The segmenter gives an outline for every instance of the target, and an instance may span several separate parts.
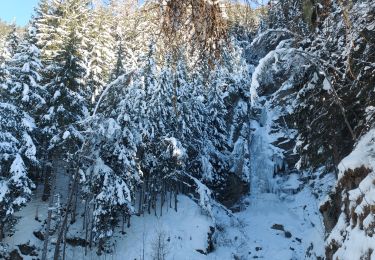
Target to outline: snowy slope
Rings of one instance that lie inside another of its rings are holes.
[[[187,196],[179,196],[179,208],[177,212],[165,206],[163,216],[158,218],[153,214],[139,217],[135,216],[131,219],[131,227],[125,229],[126,234],[121,235],[121,228],[119,227],[113,240],[115,251],[111,254],[104,254],[100,257],[96,255],[95,250],[89,251],[85,257],[84,247],[76,246],[67,246],[66,259],[142,259],[143,247],[145,259],[152,259],[154,240],[160,232],[164,233],[166,238],[167,259],[198,259],[250,259],[254,258],[282,260],[287,259],[315,259],[317,255],[322,255],[324,247],[324,233],[320,216],[317,207],[317,202],[311,188],[307,187],[294,196],[283,193],[264,193],[245,197],[240,203],[242,210],[228,217],[223,211],[218,213],[219,218],[218,223],[224,228],[218,231],[215,251],[207,255],[201,254],[196,249],[205,251],[207,244],[208,232],[214,223],[208,216],[204,215],[198,205]],[[10,246],[17,248],[17,245],[29,242],[41,250],[43,243],[32,234],[34,230],[39,230],[42,222],[34,220],[36,210],[38,206],[38,216],[43,221],[46,217],[47,203],[40,203],[40,195],[34,197],[32,202],[18,213],[20,219],[14,235],[6,239]],[[74,226],[69,229],[68,235],[75,237],[80,234],[81,223],[77,222]],[[294,177],[281,181],[288,184]],[[306,252],[311,252],[310,258],[306,256]],[[32,259],[32,257],[26,257],[23,259]],[[328,181],[322,179],[322,183]]]
[[[242,199],[240,203],[241,211],[233,214],[238,223],[227,226],[221,234],[222,238],[218,242],[218,247],[213,253],[209,255],[208,259],[251,259],[255,258],[280,260],[289,259],[315,259],[324,256],[324,243],[325,233],[322,219],[319,209],[319,203],[325,195],[330,189],[334,181],[334,176],[330,174],[326,175],[322,178],[317,177],[321,173],[318,172],[315,179],[307,182],[302,190],[295,194],[289,194],[289,189],[279,190],[276,192],[267,192],[251,194]],[[272,180],[282,187],[288,187],[300,182],[294,174],[289,177],[285,177]],[[299,178],[307,177],[302,175]]]
[[[189,198],[185,196],[179,196],[179,209],[176,213],[172,208],[165,206],[163,216],[155,218],[154,214],[139,217],[134,216],[131,221],[131,226],[125,230],[126,234],[122,235],[119,227],[113,240],[115,251],[111,254],[103,254],[101,257],[97,256],[95,250],[89,251],[85,256],[85,251],[83,247],[77,246],[68,246],[66,255],[67,259],[139,259],[142,254],[144,248],[145,259],[152,259],[153,250],[153,245],[157,235],[163,232],[166,239],[167,259],[206,259],[205,255],[195,251],[200,249],[204,252],[207,247],[208,235],[210,228],[213,224],[211,219],[203,214],[197,204]],[[39,256],[44,243],[38,239],[33,235],[33,231],[39,230],[43,221],[37,221],[34,219],[37,208],[39,219],[44,220],[47,215],[47,203],[41,203],[40,198],[42,192],[37,192],[32,201],[17,214],[19,221],[14,235],[5,239],[5,241],[12,249],[21,244],[29,244],[35,246],[39,252]],[[69,229],[68,236],[75,237],[84,235],[79,231],[82,223],[78,222]],[[24,256],[24,259],[34,259],[30,256]],[[52,258],[53,250],[49,253],[49,257]]]
[[[250,204],[246,210],[240,213],[240,216],[246,224],[246,229],[249,239],[249,244],[248,246],[251,251],[251,255],[266,259],[315,259],[316,255],[311,254],[311,258],[306,256],[309,247],[312,245],[316,254],[322,255],[323,251],[324,232],[315,199],[312,196],[308,189],[307,189],[297,195],[294,200],[290,201],[286,200],[281,200],[278,195],[269,193],[258,196],[256,200],[252,200],[251,195],[247,200]]]
[[[167,240],[166,245],[167,259],[180,259],[182,260],[205,259],[205,256],[197,252],[199,249],[204,251],[207,247],[207,239],[209,227],[213,225],[212,220],[208,217],[202,214],[201,210],[192,200],[185,196],[179,196],[179,208],[177,212],[166,206],[164,215],[160,217],[156,217],[152,214],[150,215],[146,214],[145,217],[134,217],[131,222],[131,227],[126,230],[126,235],[121,236],[117,235],[116,239],[116,250],[113,255],[113,259],[141,259],[143,248],[145,252],[145,259],[152,259],[153,251],[153,245],[158,234],[164,233]]]

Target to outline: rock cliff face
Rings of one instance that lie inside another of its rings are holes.
[[[342,160],[339,166],[339,177],[337,183],[332,192],[322,204],[320,208],[324,218],[324,222],[328,236],[326,240],[326,259],[371,259],[374,257],[375,243],[374,231],[375,231],[375,191],[374,155],[374,143],[375,131],[371,130],[362,137],[351,154]]]

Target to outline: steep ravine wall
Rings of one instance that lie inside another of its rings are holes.
[[[375,259],[375,181],[374,162],[375,156],[374,152],[375,148],[374,140],[375,136],[375,130],[372,129],[360,139],[352,153],[342,160],[339,166],[339,177],[337,183],[332,192],[327,198],[325,202],[321,204],[320,210],[323,216],[327,234],[326,245],[326,260],[349,260],[353,259],[370,260]]]

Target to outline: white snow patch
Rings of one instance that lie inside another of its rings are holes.
[[[323,89],[327,91],[331,91],[332,89],[331,84],[326,77],[323,82]]]
[[[346,157],[342,160],[338,166],[339,172],[339,180],[343,177],[344,172],[349,169],[353,170],[359,167],[363,166],[367,167],[371,169],[375,169],[375,129],[372,129],[361,138],[357,144],[354,150]]]
[[[171,137],[169,138],[165,138],[164,140],[168,142],[172,145],[172,156],[178,159],[179,160],[181,160],[187,157],[186,149],[182,146],[181,142],[176,139],[177,138]]]
[[[70,134],[71,135],[69,131],[65,131],[63,134],[62,138],[65,140],[65,139],[69,138]]]

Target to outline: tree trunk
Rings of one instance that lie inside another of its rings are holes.
[[[44,172],[44,186],[42,198],[42,201],[47,201],[51,194],[52,184],[52,168],[50,165],[46,165]]]
[[[48,245],[49,239],[49,235],[50,231],[52,214],[53,200],[53,196],[50,196],[50,201],[48,207],[48,214],[47,218],[46,229],[44,237],[44,243],[42,255],[42,260],[46,260],[47,258]]]
[[[72,185],[67,204],[66,211],[64,217],[63,222],[59,231],[58,237],[56,243],[54,255],[54,260],[58,260],[59,259],[60,251],[60,246],[67,228],[68,217],[71,209],[73,205],[73,196],[76,190],[78,184],[78,180],[77,175],[78,174],[74,173],[73,178]]]
[[[169,194],[170,195],[169,198],[170,196],[169,203],[169,208],[172,208],[172,193],[173,193],[170,189]]]
[[[0,223],[0,242],[3,240],[4,236],[4,224],[2,220]]]
[[[71,224],[75,223],[76,219],[76,210],[77,206],[78,194],[78,189],[76,188],[73,196],[74,196],[73,200],[74,200],[71,216],[71,220],[70,222]]]
[[[86,241],[85,246],[85,257],[87,254],[87,248],[88,244],[87,241],[88,241],[89,223],[88,219],[86,219],[85,228],[85,243]],[[91,240],[90,242],[90,247],[91,245]]]
[[[53,201],[54,195],[53,197],[55,183],[54,181],[52,182],[51,180],[52,188],[51,194],[49,194],[49,198],[48,213],[47,218],[46,229],[44,237],[44,242],[42,254],[42,260],[47,260],[47,256],[49,239],[49,235],[51,226],[51,222],[53,207]],[[52,172],[50,165],[47,170],[47,172]],[[52,179],[55,180],[55,178]],[[45,195],[44,193],[43,196]]]
[[[177,213],[177,204],[178,202],[177,197],[178,193],[177,190],[177,186],[176,188],[176,192],[175,190],[174,196],[175,210]]]
[[[87,199],[85,200],[84,213],[82,226],[82,230],[85,230],[87,218],[87,214],[88,202],[87,202],[88,200]]]
[[[139,207],[138,213],[140,216],[143,212],[143,196],[145,183],[143,181],[142,186],[140,190],[139,197],[139,205],[138,209]]]
[[[69,207],[67,207],[67,212],[66,212],[64,217],[63,222],[59,231],[58,237],[56,242],[54,254],[54,260],[59,260],[60,252],[60,246],[63,239],[64,233],[65,235],[68,219],[68,215]]]
[[[92,248],[93,240],[93,223],[92,214],[90,214],[91,217],[90,222],[91,226],[90,233],[90,238],[89,247]]]
[[[63,244],[63,256],[62,260],[65,260],[66,250],[66,239],[67,229],[65,229],[64,239]]]
[[[151,214],[151,196],[149,192],[148,197],[148,214]]]
[[[103,238],[99,238],[98,245],[98,250],[97,254],[100,256],[102,253],[103,248],[104,250],[104,240]]]
[[[164,197],[165,196],[164,191],[163,189],[160,196],[160,218],[162,216],[163,212]]]
[[[126,219],[126,215],[125,212],[122,216],[122,234],[125,234],[125,225]]]
[[[156,204],[157,200],[157,196],[156,191],[153,195],[152,201],[154,210],[154,215],[157,216],[157,209]]]

